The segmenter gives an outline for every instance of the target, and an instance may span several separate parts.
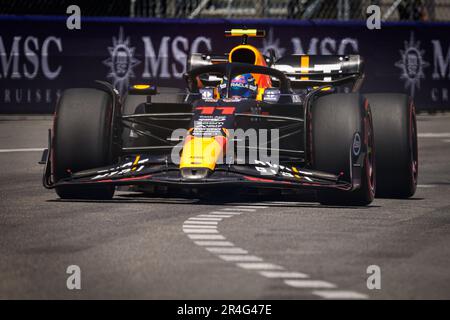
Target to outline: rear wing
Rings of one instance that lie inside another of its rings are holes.
[[[268,63],[269,67],[283,72],[291,81],[291,87],[295,89],[300,89],[313,86],[334,85],[342,85],[351,84],[354,92],[360,89],[364,76],[364,61],[360,55],[298,55],[294,54],[285,56],[277,60],[273,63]],[[193,53],[188,56],[187,61],[187,70],[188,72],[199,67],[223,63],[228,63],[228,55],[220,55]],[[210,77],[201,79],[204,84],[213,86],[219,84],[220,80],[211,75]],[[276,79],[272,80],[277,83]]]
[[[364,75],[363,71],[364,63],[360,55],[288,55],[277,60],[271,67],[283,72],[291,81],[292,88],[299,88],[317,85],[339,85],[351,83],[356,87],[361,85]]]

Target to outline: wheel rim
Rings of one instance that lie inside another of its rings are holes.
[[[411,111],[410,124],[411,132],[410,143],[411,161],[411,165],[412,179],[413,185],[416,185],[418,176],[418,150],[417,133],[416,120],[415,113],[412,106]]]
[[[367,147],[366,164],[365,162],[366,168],[367,182],[370,194],[375,198],[375,187],[376,183],[375,170],[375,150],[374,152],[375,147],[372,129],[372,116],[369,110],[366,122],[366,127]]]
[[[367,117],[369,118],[367,128],[367,140],[368,138],[367,145],[368,148],[367,153],[367,159],[366,163],[367,169],[367,175],[369,191],[374,195],[375,193],[375,186],[376,182],[375,174],[375,170],[374,147],[374,140],[372,130],[372,120],[370,115]]]

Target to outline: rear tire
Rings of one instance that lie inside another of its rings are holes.
[[[317,191],[318,200],[321,204],[330,205],[363,206],[370,204],[373,200],[375,195],[375,173],[373,139],[373,132],[370,109],[366,100],[359,94],[352,93],[350,94],[331,94],[318,98],[313,105],[311,110],[312,132],[312,159],[315,169],[335,174],[341,174],[343,180],[348,181],[352,179],[351,173],[350,154],[356,134],[360,136],[361,147],[357,153],[366,152],[361,171],[361,185],[359,189],[352,191],[330,190],[321,190]]]
[[[374,129],[376,133],[375,141],[375,145],[377,152],[376,165],[378,170],[377,179],[377,197],[396,198],[408,198],[414,195],[417,186],[418,170],[418,159],[417,130],[415,110],[413,102],[407,95],[401,94],[385,94],[367,94],[366,96],[369,101],[373,115]]]
[[[53,151],[53,173],[56,181],[69,177],[70,173],[105,166],[111,164],[112,160],[111,140],[112,130],[111,126],[113,113],[112,97],[107,93],[96,89],[79,88],[65,90],[58,103],[54,120]],[[56,192],[61,199],[112,199],[115,190],[114,186],[106,185],[69,185],[56,187]]]

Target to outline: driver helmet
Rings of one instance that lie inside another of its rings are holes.
[[[237,97],[250,99],[252,98],[256,98],[257,94],[257,86],[254,78],[251,73],[239,75],[235,77],[231,80],[230,87],[230,97]],[[219,93],[222,98],[226,97],[226,89],[228,82],[228,78],[224,77],[221,84],[219,86]]]

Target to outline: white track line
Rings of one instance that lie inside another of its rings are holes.
[[[189,228],[198,229],[217,229],[217,225],[205,225],[189,224],[184,224],[183,227],[183,229]]]
[[[210,252],[218,254],[248,254],[248,251],[241,248],[235,247],[230,248],[224,247],[207,247],[206,250],[208,250]]]
[[[352,291],[342,291],[336,290],[338,291],[326,290],[317,290],[312,293],[323,298],[328,299],[366,299],[370,298],[367,295]]]
[[[23,148],[19,149],[0,149],[0,153],[7,153],[24,152],[41,152],[45,150],[45,148]]]
[[[420,188],[434,188],[438,186],[434,184],[433,184],[418,184],[417,187]]]
[[[258,273],[265,277],[270,278],[284,278],[282,279],[289,278],[289,279],[296,278],[308,278],[308,275],[307,275],[303,273],[296,272],[282,271],[262,271]]]
[[[234,244],[228,241],[194,241],[195,244],[201,246],[214,246],[221,247],[228,246],[234,246]]]
[[[252,209],[246,208],[248,209],[244,208],[233,207],[231,208],[225,208],[220,210],[227,211],[233,211],[237,212],[241,211],[248,212],[255,212],[256,210],[257,209]]]
[[[209,225],[216,225],[217,227],[218,221],[196,221],[188,220],[184,222],[184,225],[190,224],[194,224]]]
[[[220,211],[213,211],[208,214],[217,215],[223,214],[230,215],[240,215],[244,213],[242,212],[232,212],[228,211],[224,212]]]
[[[263,261],[263,259],[259,257],[251,255],[242,254],[240,255],[219,255],[219,258],[224,259],[222,260],[233,262],[259,262]]]
[[[286,280],[283,282],[290,286],[297,288],[334,288],[337,286],[329,282],[318,280]]]
[[[203,215],[199,215],[196,217],[203,218],[229,218],[233,216],[234,215],[227,215],[223,214],[223,215],[216,214],[210,215],[212,214],[201,214]]]
[[[267,206],[259,206],[243,205],[239,205],[237,206],[236,207],[236,208],[251,209],[265,209],[270,207]]]
[[[450,138],[450,133],[446,132],[442,133],[419,133],[418,136],[420,138]]]
[[[217,217],[211,217],[209,218],[190,218],[187,220],[192,221],[221,221],[224,219]]]
[[[194,234],[192,233],[201,234],[211,234],[218,233],[218,230],[214,229],[197,229],[187,228],[183,228],[183,231],[188,234]]]
[[[285,269],[281,266],[270,263],[264,263],[253,262],[249,263],[237,263],[237,266],[244,269],[251,270],[281,270]]]
[[[221,235],[217,235],[201,234],[190,234],[187,236],[191,239],[196,240],[225,240],[225,237]]]
[[[268,206],[243,205],[233,206],[234,207],[220,209],[220,211],[212,211],[207,214],[199,214],[193,217],[188,218],[183,224],[183,231],[196,245],[203,246],[209,252],[216,255],[221,259],[228,262],[234,262],[238,267],[243,269],[257,272],[262,276],[271,279],[278,279],[283,280],[284,284],[294,288],[314,290],[311,293],[325,299],[367,299],[367,295],[352,291],[334,290],[330,290],[338,287],[334,284],[326,281],[310,279],[309,275],[304,273],[287,271],[282,266],[266,262],[260,257],[254,255],[250,255],[248,251],[242,248],[236,247],[232,242],[224,241],[227,238],[220,234],[217,228],[220,221],[227,218],[247,213],[248,214],[254,212],[258,209],[262,209],[271,208]],[[327,290],[315,290],[317,289],[329,289]]]

